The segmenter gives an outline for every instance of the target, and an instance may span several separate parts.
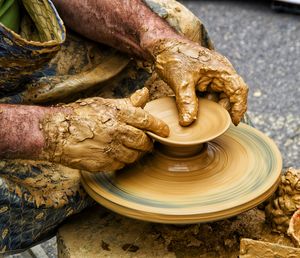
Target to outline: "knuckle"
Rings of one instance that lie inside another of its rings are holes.
[[[136,161],[139,157],[139,152],[137,151],[132,150],[128,153],[127,158],[127,163],[132,163]]]

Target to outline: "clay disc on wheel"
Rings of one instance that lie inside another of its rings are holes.
[[[183,127],[179,125],[179,121],[175,98],[173,97],[166,97],[157,99],[147,103],[144,109],[154,116],[164,121],[170,127],[170,134],[166,139],[150,132],[146,132],[155,140],[169,146],[188,146],[197,144],[207,142],[217,137],[225,132],[229,127],[231,123],[231,119],[229,113],[220,105],[210,100],[199,98],[198,101],[199,109],[196,121],[187,127]]]
[[[116,212],[126,216],[148,221],[179,224],[211,221],[221,219],[235,215],[254,207],[268,198],[275,190],[279,181],[282,164],[280,152],[272,140],[259,131],[245,124],[241,123],[238,127],[232,126],[222,135],[206,144],[199,154],[186,158],[169,157],[157,150],[143,158],[140,162],[135,165],[113,173],[102,173],[94,174],[86,172],[82,172],[82,183],[88,193],[99,203]]]

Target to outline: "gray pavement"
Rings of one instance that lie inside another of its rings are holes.
[[[300,16],[273,12],[268,2],[260,1],[224,1],[200,0],[189,1],[185,0],[184,4],[200,17],[208,29],[218,51],[227,56],[248,84],[250,88],[248,109],[255,126],[273,138],[278,145],[282,153],[284,161],[284,167],[294,166],[300,168],[300,50]],[[55,238],[41,245],[49,257],[56,257]],[[14,257],[27,257],[18,255]]]

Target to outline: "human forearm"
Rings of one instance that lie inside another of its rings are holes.
[[[162,38],[182,38],[164,20],[150,10],[142,0],[71,0],[67,1],[59,0],[53,0],[54,3],[64,21],[69,27],[90,39],[112,46],[128,53],[137,55],[146,59],[150,59],[151,55],[150,51],[152,42]]]
[[[11,105],[1,104],[0,107],[0,158],[12,158],[35,159],[42,152],[45,142],[43,134],[40,128],[40,122],[47,114],[51,113],[55,109],[35,106]]]

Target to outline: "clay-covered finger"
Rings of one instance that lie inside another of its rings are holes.
[[[142,154],[143,153],[136,149],[130,148],[120,144],[115,150],[114,149],[113,155],[117,160],[123,163],[128,164],[134,163],[136,161],[140,158]]]
[[[152,140],[141,130],[129,125],[123,125],[118,128],[119,132],[120,141],[121,141],[123,145],[129,148],[140,151],[147,152],[152,150],[153,146]]]
[[[143,108],[149,100],[149,90],[145,87],[139,90],[138,90],[130,96],[130,100],[133,106],[136,107],[141,107]]]
[[[247,103],[248,87],[240,76],[236,74],[230,75],[226,74],[222,74],[219,78],[215,78],[211,84],[211,88],[215,91],[220,92],[224,92],[228,98],[230,103],[230,114],[233,122],[237,126],[247,109]],[[228,105],[224,99],[220,104]]]
[[[192,123],[197,119],[198,109],[198,99],[196,95],[195,88],[192,84],[187,83],[187,84],[180,86],[176,91],[176,103],[179,114],[179,122],[181,126],[188,126]]]
[[[141,129],[152,132],[162,137],[167,137],[169,134],[169,128],[167,124],[161,120],[153,116],[146,111],[141,108],[128,107],[121,110],[120,111],[120,119],[127,124],[135,127]]]
[[[248,91],[248,87],[244,81],[239,75],[238,77],[234,78],[233,83],[239,84],[239,88],[235,93],[230,99],[231,102],[233,102],[230,113],[232,118],[233,124],[238,125],[247,109],[247,101]]]
[[[247,109],[247,103],[248,87],[241,77],[239,75],[235,74],[234,75],[230,75],[224,76],[224,92],[229,98],[231,106],[231,110],[230,113],[232,120],[233,124],[238,125]]]
[[[202,92],[206,91],[209,84],[211,83],[212,79],[210,77],[202,76],[199,80],[197,84],[197,90],[201,92]]]

